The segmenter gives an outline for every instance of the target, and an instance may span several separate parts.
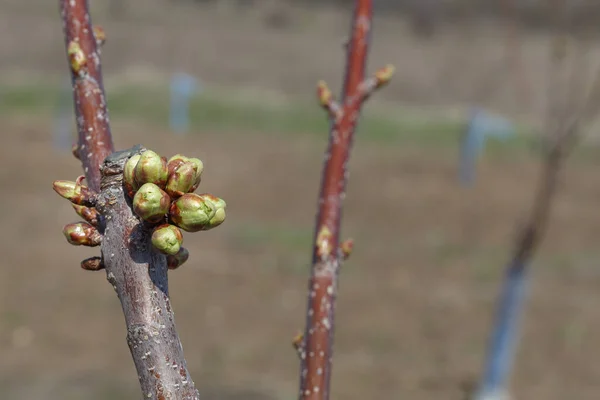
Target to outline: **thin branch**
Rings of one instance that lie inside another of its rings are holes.
[[[343,258],[344,251],[340,251],[339,236],[343,202],[348,173],[347,167],[355,128],[363,102],[376,89],[387,83],[393,73],[393,67],[389,66],[378,71],[373,78],[365,79],[365,68],[372,25],[373,0],[356,0],[350,36],[346,49],[347,54],[345,80],[340,104],[335,102],[323,81],[319,83],[317,93],[322,106],[328,110],[331,125],[328,148],[326,153],[319,199],[319,209],[317,214],[307,312],[306,327],[302,342],[295,340],[297,350],[301,355],[300,399],[325,400],[329,398],[334,329],[334,312],[339,268]],[[347,250],[351,249],[351,241],[345,244]]]
[[[476,400],[487,400],[507,395],[507,386],[517,344],[518,324],[523,307],[527,280],[532,259],[547,230],[553,200],[557,191],[558,181],[564,162],[580,133],[581,125],[591,117],[589,102],[594,98],[596,87],[595,82],[589,94],[582,90],[587,85],[588,71],[578,65],[579,57],[570,64],[571,72],[569,77],[565,60],[567,53],[567,29],[564,23],[566,1],[558,0],[553,3],[556,12],[558,32],[552,44],[548,88],[548,114],[543,138],[546,152],[537,188],[529,214],[524,223],[520,225],[511,260],[506,270],[505,280],[499,302],[485,367]]]
[[[60,6],[67,53],[70,64],[76,120],[78,131],[78,143],[77,156],[81,161],[89,187],[96,192],[100,190],[100,166],[106,157],[114,151],[107,111],[101,71],[101,66],[96,37],[94,33],[103,31],[93,29],[87,0],[60,0]],[[103,37],[97,41],[104,41]]]

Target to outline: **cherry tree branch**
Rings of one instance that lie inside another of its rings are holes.
[[[373,77],[365,79],[365,70],[372,25],[373,0],[356,0],[350,36],[347,46],[346,70],[341,102],[337,103],[324,82],[319,82],[317,93],[322,107],[327,110],[331,125],[328,148],[326,152],[319,197],[309,290],[305,334],[294,338],[294,345],[301,359],[300,399],[329,399],[334,335],[334,312],[338,281],[338,273],[342,260],[347,257],[352,246],[352,242],[345,242],[340,245],[339,236],[343,202],[348,174],[347,166],[353,141],[353,136],[363,102],[377,89],[389,82],[394,70],[391,65],[379,70]]]
[[[127,328],[127,340],[137,372],[144,399],[199,400],[199,394],[188,372],[181,343],[176,328],[169,298],[167,270],[179,267],[187,258],[189,253],[183,248],[175,254],[166,256],[158,250],[155,234],[158,229],[135,214],[132,209],[132,201],[123,190],[124,168],[127,161],[145,151],[141,146],[115,153],[110,128],[102,79],[99,47],[105,39],[102,29],[92,27],[87,0],[60,0],[66,49],[71,72],[76,120],[78,131],[78,142],[72,153],[81,160],[88,186],[82,186],[83,176],[74,181],[54,181],[54,190],[72,202],[77,214],[87,221],[65,225],[63,232],[71,245],[101,246],[101,257],[91,257],[80,263],[83,269],[95,271],[105,269],[109,283],[113,286],[121,303]],[[200,177],[202,163],[198,160],[198,164],[188,163],[188,170]],[[169,226],[167,231],[181,234],[177,227]],[[166,162],[158,161],[167,176]],[[224,201],[219,223],[224,219]]]
[[[101,71],[101,66],[98,42],[103,41],[103,37],[96,38],[95,33],[104,34],[100,29],[93,30],[87,0],[60,0],[60,6],[67,53],[70,65],[76,121],[78,132],[78,145],[74,152],[77,157],[81,160],[88,185],[92,190],[96,191],[100,190],[100,166],[105,158],[114,151],[107,111]]]

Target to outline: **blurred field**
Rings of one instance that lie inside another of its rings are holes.
[[[318,30],[293,33],[278,42],[273,33],[252,22],[227,19],[215,11],[214,20],[200,14],[195,30],[185,34],[189,43],[199,42],[188,60],[201,64],[213,85],[192,103],[192,133],[181,137],[167,131],[164,83],[150,84],[142,69],[122,62],[122,71],[113,70],[121,55],[150,68],[152,77],[168,76],[171,68],[152,44],[165,37],[128,28],[125,22],[108,21],[105,71],[115,141],[118,149],[141,143],[167,156],[181,152],[199,156],[206,164],[202,190],[216,193],[228,202],[228,219],[221,229],[185,237],[192,256],[186,265],[170,275],[173,306],[192,376],[207,400],[284,400],[296,398],[299,363],[290,343],[293,335],[303,328],[314,216],[327,128],[325,118],[310,99],[316,79],[326,76],[334,87],[339,85],[342,56],[324,18]],[[419,92],[420,109],[407,108],[403,83],[412,81],[421,61],[414,41],[404,43],[415,52],[407,61],[400,50],[394,53],[388,32],[370,60],[375,65],[394,59],[409,70],[367,107],[357,134],[344,213],[343,234],[356,240],[356,249],[341,273],[333,375],[333,399],[463,399],[465,392],[479,376],[492,312],[518,218],[527,211],[539,168],[529,137],[493,145],[481,164],[475,189],[460,189],[456,180],[457,137],[463,124],[460,99],[452,105],[448,88],[441,113],[429,112],[440,104],[426,92]],[[38,30],[22,37],[29,45],[10,52],[15,42],[0,40],[3,63],[0,90],[0,183],[3,188],[0,206],[0,398],[10,400],[35,399],[139,399],[136,375],[125,340],[125,331],[119,303],[103,274],[80,271],[78,261],[98,251],[70,247],[61,235],[62,226],[77,219],[70,206],[50,189],[53,179],[73,179],[81,172],[77,159],[53,147],[52,136],[60,71],[65,65],[56,10],[41,8],[30,14],[17,10],[20,3],[4,0],[21,19],[21,23],[0,13],[0,26],[13,34],[26,23],[39,22]],[[600,216],[597,211],[599,154],[598,147],[579,148],[563,177],[547,239],[536,259],[524,335],[515,376],[515,399],[597,399],[600,394],[600,369],[597,365],[596,339],[600,331],[598,317]],[[254,57],[227,62],[240,35],[247,38],[238,50],[264,39],[271,50]],[[511,101],[490,95],[487,99],[499,110],[520,111]],[[147,37],[133,51],[111,35]],[[319,46],[323,60],[306,59],[312,46]],[[529,124],[521,124],[520,133],[530,132]],[[527,122],[537,114],[526,111]],[[216,35],[213,42],[201,33]],[[50,82],[39,82],[46,72]]]

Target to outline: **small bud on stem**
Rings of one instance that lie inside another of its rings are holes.
[[[174,255],[168,255],[167,258],[167,263],[168,269],[173,270],[178,268],[189,259],[189,254],[188,250],[182,247],[181,247],[178,253]]]
[[[135,193],[139,188],[138,184],[136,183],[135,178],[134,172],[137,165],[140,159],[141,154],[135,154],[127,160],[124,167],[123,176],[123,182],[124,188],[129,197],[132,198],[134,197]]]
[[[340,251],[342,260],[347,260],[351,254],[353,250],[354,244],[354,240],[352,239],[347,239],[341,243],[339,247]]]
[[[206,229],[211,223],[211,219],[215,216],[217,209],[214,203],[206,198],[194,193],[187,193],[182,196],[171,204],[169,212],[170,217],[173,223],[182,229],[189,232],[195,232]]]
[[[65,225],[63,229],[63,233],[69,243],[73,245],[79,246],[81,245],[91,247],[99,246],[101,243],[102,237],[98,230],[91,225],[85,222],[78,222]]]
[[[153,246],[162,253],[168,255],[176,255],[180,250],[183,240],[183,235],[180,229],[173,225],[168,224],[164,224],[157,227],[153,232],[151,239]]]
[[[70,64],[72,70],[75,75],[79,76],[85,73],[87,65],[87,59],[83,51],[78,43],[72,40],[68,45],[67,51]]]
[[[94,197],[92,191],[87,186],[81,185],[82,177],[80,177],[75,181],[57,180],[53,182],[53,189],[62,197],[77,205],[94,206]]]
[[[165,190],[171,197],[173,199],[177,198],[191,191],[192,188],[196,183],[198,167],[194,162],[187,161],[180,164],[169,176]]]
[[[141,186],[146,183],[152,183],[163,189],[166,184],[168,176],[168,172],[166,159],[163,158],[152,150],[147,150],[142,153],[134,169],[134,178],[137,185]]]
[[[91,257],[86,259],[81,262],[81,268],[85,270],[92,271],[97,271],[101,270],[105,268],[101,257],[95,256],[96,257]]]
[[[147,222],[152,223],[158,223],[165,219],[165,215],[169,211],[169,207],[171,200],[168,194],[161,189],[156,184],[150,183],[146,183],[139,188],[133,199],[133,208],[135,213],[141,218]]]
[[[100,214],[95,208],[83,206],[75,204],[72,204],[72,206],[78,215],[83,218],[89,223],[95,227],[99,226],[98,225],[98,221]]]

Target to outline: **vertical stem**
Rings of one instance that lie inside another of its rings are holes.
[[[78,131],[78,153],[83,166],[88,186],[94,191],[99,192],[101,178],[100,167],[104,159],[114,151],[102,79],[100,58],[89,12],[89,5],[87,0],[60,0],[60,6],[67,51],[72,43],[78,44],[83,56],[81,68],[76,70],[71,64],[71,73],[76,120]]]
[[[360,88],[365,78],[365,68],[372,22],[372,0],[356,0],[347,52],[346,70],[342,94],[342,107],[338,117],[331,120],[328,148],[326,152],[319,198],[319,208],[317,216],[313,251],[305,334],[305,344],[301,353],[300,399],[324,399],[329,399],[334,330],[333,325],[338,272],[340,261],[338,252],[340,223],[342,215],[342,206],[348,174],[347,166],[353,141],[353,136],[364,98]]]

